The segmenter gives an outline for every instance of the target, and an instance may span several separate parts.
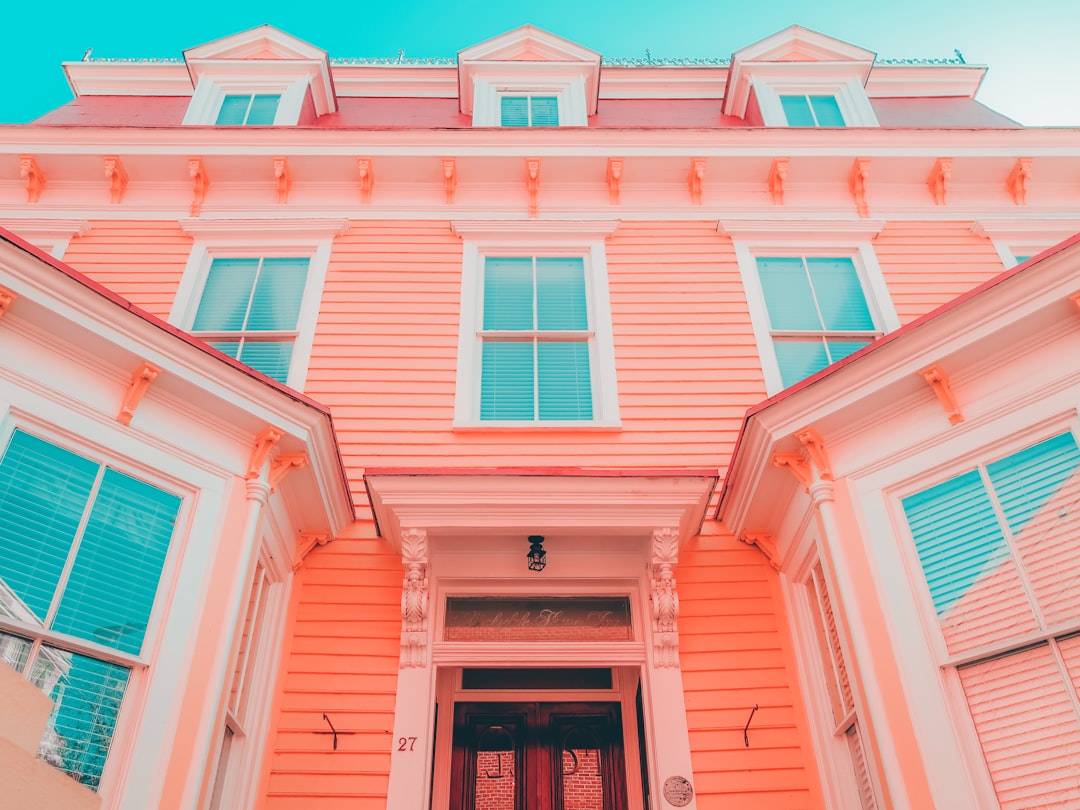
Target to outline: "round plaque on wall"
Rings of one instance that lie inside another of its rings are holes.
[[[684,807],[688,805],[692,799],[694,794],[693,788],[688,780],[681,776],[671,776],[665,781],[663,789],[663,794],[666,801],[671,805],[675,807]]]

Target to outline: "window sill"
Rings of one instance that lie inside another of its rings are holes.
[[[454,423],[452,427],[452,432],[488,432],[495,431],[518,432],[533,430],[543,432],[559,431],[576,432],[618,432],[622,430],[620,422],[538,422],[471,421]]]

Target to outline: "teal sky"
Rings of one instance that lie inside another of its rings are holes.
[[[395,56],[401,48],[410,57],[453,56],[458,50],[528,22],[609,56],[636,57],[650,49],[654,56],[721,57],[795,22],[876,52],[881,57],[951,57],[958,48],[967,62],[991,66],[977,98],[1025,125],[1080,125],[1080,61],[1075,53],[1080,32],[1080,0],[900,0],[884,4],[876,0],[659,0],[647,3],[640,0],[464,0],[452,1],[418,0],[331,2],[193,0],[177,3],[123,0],[100,4],[62,0],[41,3],[13,0],[3,14],[5,34],[0,64],[8,78],[0,102],[0,123],[24,123],[72,99],[60,62],[80,60],[89,47],[95,57],[180,57],[181,50],[267,22],[328,51],[331,56]]]

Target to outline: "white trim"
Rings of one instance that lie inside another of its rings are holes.
[[[780,72],[766,70],[759,66],[751,78],[751,84],[757,99],[763,122],[766,126],[789,127],[780,99],[781,95],[826,95],[835,97],[846,127],[879,127],[876,116],[860,80],[855,77],[842,78],[789,75],[786,71]]]
[[[309,76],[300,77],[261,75],[257,78],[244,75],[232,77],[219,74],[208,74],[199,79],[186,113],[181,123],[185,125],[215,125],[222,103],[227,95],[275,94],[280,96],[273,124],[279,126],[296,125],[310,84]]]
[[[1010,268],[1018,264],[1018,255],[1034,256],[1077,233],[1080,233],[1080,220],[979,220],[973,223],[971,230],[975,235],[989,238],[1005,268]]]
[[[62,258],[68,247],[72,238],[87,235],[91,229],[87,219],[58,219],[28,218],[26,219],[0,219],[0,226],[8,229],[27,241],[58,259]]]
[[[531,223],[517,223],[504,228],[492,228],[492,223],[454,223],[455,231],[464,236],[462,284],[454,428],[534,428],[598,427],[615,428],[620,426],[612,324],[604,243],[596,231],[605,230],[609,224],[575,223],[561,236],[560,223],[546,223],[546,227],[537,228]],[[483,290],[483,261],[490,256],[546,256],[581,257],[584,261],[589,319],[592,336],[589,342],[593,409],[593,419],[585,421],[482,421],[479,417],[480,354],[482,343],[478,336]]]
[[[878,223],[857,223],[858,227],[846,228],[842,222],[834,229],[821,223],[793,223],[791,229],[772,223],[739,223],[722,226],[722,230],[731,235],[738,265],[746,294],[752,327],[758,348],[767,391],[771,395],[785,389],[773,343],[766,304],[758,273],[757,258],[766,256],[835,257],[851,258],[855,264],[875,327],[883,333],[899,329],[900,323],[879,264],[869,239],[880,227]]]

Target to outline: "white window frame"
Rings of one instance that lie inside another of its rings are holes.
[[[4,218],[0,222],[0,226],[7,228],[19,236],[57,259],[62,259],[68,248],[72,238],[86,236],[91,230],[88,220],[82,219],[45,219],[39,218],[17,219]]]
[[[721,229],[732,237],[736,256],[745,291],[768,394],[772,395],[785,388],[774,346],[764,294],[758,273],[757,259],[773,257],[820,257],[852,259],[862,284],[868,309],[877,331],[882,335],[899,328],[900,322],[870,240],[881,229],[881,224],[864,220],[860,223],[828,222],[807,222],[721,223]]]
[[[604,238],[616,228],[618,222],[524,224],[506,223],[510,228],[501,228],[498,223],[468,223],[454,222],[455,232],[464,237],[462,285],[454,428],[519,428],[541,429],[574,427],[616,428],[620,426],[615,368],[614,346]],[[487,257],[570,257],[583,259],[586,279],[586,293],[591,337],[589,350],[594,419],[581,421],[530,420],[526,421],[480,420],[480,384],[482,368],[482,349],[481,328],[484,267]]]
[[[190,330],[196,316],[202,293],[212,262],[217,258],[307,258],[309,262],[307,278],[295,331],[295,337],[286,384],[300,391],[306,379],[320,304],[334,236],[346,232],[348,220],[317,220],[213,221],[188,220],[181,223],[182,228],[196,240],[188,259],[168,320],[182,329]]]
[[[1080,231],[1080,220],[1044,220],[1040,221],[1022,220],[982,220],[974,223],[972,227],[973,233],[990,239],[1000,260],[1005,268],[1009,269],[1019,264],[1018,255],[1034,256]]]
[[[764,70],[756,66],[751,82],[765,126],[782,127],[789,126],[779,97],[787,95],[833,96],[837,102],[846,127],[877,127],[879,124],[863,85],[857,77],[798,76]]]
[[[477,75],[474,80],[473,126],[502,127],[501,108],[502,96],[553,96],[557,98],[559,122],[557,127],[574,126],[587,126],[588,122],[586,95],[586,80],[583,74],[545,75],[541,65],[527,63],[534,69],[534,75]],[[532,129],[532,127],[510,127],[514,129]]]
[[[247,75],[209,74],[200,77],[182,122],[183,125],[216,125],[216,121],[225,97],[229,95],[281,95],[273,123],[274,126],[291,126],[297,124],[310,84],[310,77],[306,75],[296,75],[294,68],[290,74],[275,75],[271,60],[260,60],[258,64],[260,70],[271,75],[254,76]]]

